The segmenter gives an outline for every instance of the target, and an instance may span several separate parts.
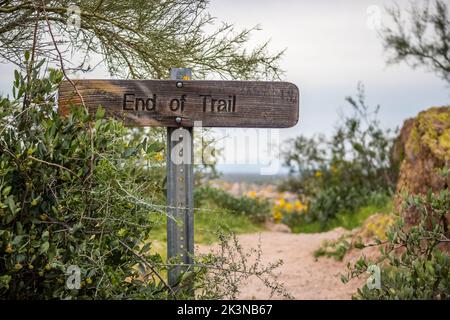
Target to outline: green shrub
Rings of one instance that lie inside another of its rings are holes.
[[[61,71],[50,70],[47,77],[39,78],[39,63],[27,76],[16,72],[13,91],[14,99],[0,98],[0,298],[13,299],[86,298],[148,298],[167,297],[167,292],[162,283],[138,280],[146,266],[136,253],[145,259],[159,261],[159,255],[149,255],[150,244],[143,246],[138,239],[145,239],[150,229],[149,216],[159,210],[150,206],[150,202],[139,201],[153,194],[158,198],[160,191],[149,182],[146,165],[154,156],[158,143],[139,142],[131,143],[126,139],[128,131],[121,123],[103,118],[104,112],[100,109],[95,116],[87,114],[83,108],[77,108],[67,117],[62,117],[55,111],[54,94],[62,77]],[[70,265],[79,266],[81,273],[81,290],[70,290],[66,285],[66,273]],[[126,282],[127,277],[135,280]]]
[[[307,217],[308,223],[319,222],[324,230],[330,221],[339,215],[354,213],[358,208],[368,205],[381,205],[387,201],[395,188],[397,169],[394,165],[390,155],[394,138],[390,130],[382,130],[377,119],[378,107],[374,110],[365,105],[363,87],[359,86],[357,100],[350,97],[346,98],[355,113],[345,118],[343,122],[329,139],[322,137],[316,137],[308,138],[300,136],[291,142],[291,148],[285,154],[285,164],[290,168],[290,178],[280,188],[301,194],[306,197],[308,201],[309,211]]]
[[[450,272],[449,243],[448,232],[443,221],[450,211],[450,193],[448,188],[436,194],[430,192],[425,196],[409,196],[404,205],[411,209],[417,210],[421,217],[420,224],[405,229],[403,220],[401,220],[388,231],[386,243],[376,240],[380,246],[381,257],[374,262],[364,257],[360,258],[355,265],[349,265],[349,274],[343,277],[344,282],[353,277],[357,277],[366,272],[371,265],[377,265],[381,270],[380,274],[381,288],[369,288],[366,283],[353,298],[360,299],[450,299]]]

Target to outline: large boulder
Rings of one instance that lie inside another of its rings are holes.
[[[400,165],[397,187],[397,196],[395,202],[397,211],[401,213],[408,224],[416,224],[419,218],[417,213],[403,209],[401,205],[402,201],[401,194],[406,192],[409,194],[425,194],[430,189],[435,192],[450,187],[449,178],[444,178],[438,171],[445,166],[450,167],[450,106],[443,107],[434,107],[419,113],[416,118],[406,120],[394,147],[394,158]]]

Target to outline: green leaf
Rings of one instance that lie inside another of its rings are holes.
[[[159,152],[163,150],[165,148],[161,144],[157,142],[152,142],[154,143],[149,144],[146,151],[147,151],[148,154]]]
[[[24,240],[24,235],[17,235],[17,237],[16,235],[12,241],[12,244],[16,246],[19,246],[22,242],[23,238]]]
[[[363,243],[359,242],[360,243],[356,243],[355,242],[354,247],[358,249],[362,249],[366,247],[365,246]]]
[[[43,240],[47,240],[49,237],[49,231],[47,230],[43,232],[41,236],[42,241]]]
[[[8,186],[4,188],[2,192],[2,195],[6,197],[7,196],[8,196],[12,188],[11,186]]]
[[[25,60],[25,62],[28,62],[30,59],[30,51],[28,50],[26,50],[24,54]]]
[[[42,243],[39,249],[39,254],[43,254],[47,252],[49,248],[49,246],[50,246],[48,241],[44,241],[46,242]]]
[[[151,242],[148,242],[141,248],[140,252],[142,253],[146,253],[150,250],[151,246]]]
[[[71,232],[74,233],[83,228],[83,224],[79,222],[80,223],[76,223],[72,228]]]
[[[16,206],[14,200],[12,196],[11,196],[7,198],[7,203],[10,210],[13,214],[13,216],[16,212]]]
[[[41,61],[36,64],[34,68],[36,69],[40,69],[43,64],[45,63],[45,59],[42,59]]]
[[[24,87],[22,85],[19,89],[17,96],[17,99],[20,99],[23,95],[24,91]]]
[[[141,275],[144,276],[146,275],[146,269],[143,263],[139,263],[138,266],[138,270]]]
[[[14,73],[16,86],[18,86],[20,79],[20,75],[18,71],[16,70],[14,70]]]
[[[97,110],[95,117],[98,121],[98,119],[103,119],[105,114],[105,110],[101,105]]]
[[[0,288],[9,289],[9,284],[12,278],[10,275],[2,275],[4,276],[0,276]]]
[[[132,155],[136,152],[136,148],[132,147],[125,149],[124,153],[123,154],[124,157],[127,158],[125,157],[130,157]]]

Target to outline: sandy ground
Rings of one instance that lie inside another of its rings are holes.
[[[288,292],[296,299],[350,299],[358,287],[363,283],[364,279],[351,280],[348,284],[343,284],[340,279],[340,274],[345,274],[347,261],[357,259],[351,256],[346,258],[344,262],[339,262],[332,258],[322,257],[318,259],[314,258],[313,253],[321,244],[325,240],[337,239],[345,231],[339,228],[325,233],[307,234],[297,234],[269,231],[258,233],[237,236],[244,249],[255,247],[261,241],[263,263],[274,262],[282,258],[284,264],[275,271],[279,276],[279,281],[284,284]],[[257,279],[252,279],[242,285],[240,299],[267,299],[271,292]],[[198,248],[202,252],[214,250],[214,246],[202,246]],[[282,297],[272,297],[272,299],[279,299]]]

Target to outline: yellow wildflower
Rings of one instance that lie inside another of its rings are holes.
[[[293,206],[292,204],[288,202],[288,203],[285,204],[285,209],[289,212],[291,212],[293,210]]]
[[[297,199],[294,203],[295,210],[298,211],[302,211],[304,208],[303,204],[298,200]]]
[[[283,217],[281,212],[279,211],[274,211],[273,216],[275,224],[276,223],[280,222],[282,218]]]
[[[284,198],[280,198],[277,200],[277,204],[281,207],[283,207],[285,204],[286,203]]]
[[[16,263],[14,267],[16,270],[20,270],[22,267],[23,266],[19,263]]]
[[[315,173],[315,177],[316,177],[318,178],[322,176],[322,172],[319,170],[318,169]]]
[[[92,284],[92,279],[89,277],[85,280],[87,284]]]

